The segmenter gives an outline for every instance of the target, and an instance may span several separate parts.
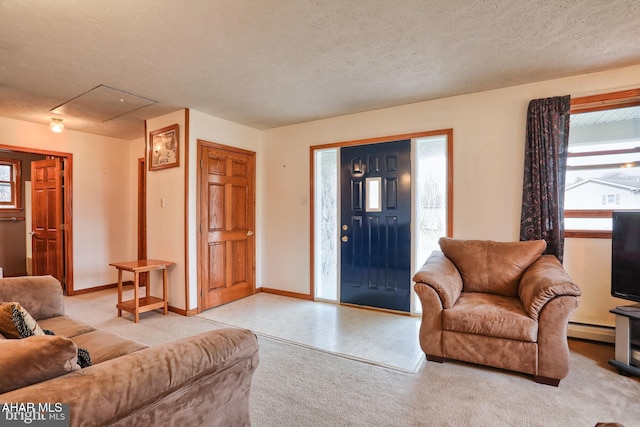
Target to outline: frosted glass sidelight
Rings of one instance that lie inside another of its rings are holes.
[[[432,137],[420,138],[416,140],[416,166],[414,182],[416,186],[415,191],[415,204],[416,238],[414,242],[415,246],[415,268],[420,268],[434,249],[439,249],[438,240],[441,236],[446,236],[447,224],[447,137],[442,135]]]
[[[315,198],[314,209],[315,279],[315,298],[337,301],[338,297],[338,210],[338,149],[327,149],[315,151]]]

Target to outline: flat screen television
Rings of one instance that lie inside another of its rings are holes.
[[[615,297],[631,301],[640,302],[640,211],[614,211],[612,214],[612,264],[611,287],[611,295]]]

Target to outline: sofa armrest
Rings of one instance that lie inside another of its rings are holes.
[[[581,291],[554,255],[543,255],[526,270],[521,279],[519,287],[519,296],[528,315],[534,320],[538,320],[540,313],[545,305],[551,300],[560,296],[572,296],[577,297],[581,295]]]
[[[256,337],[251,331],[225,327],[184,339],[147,348],[47,381],[0,395],[0,402],[58,402],[70,405],[72,426],[99,426],[117,423],[133,425],[137,422],[146,425],[195,425],[214,418],[216,409],[219,419],[245,412],[248,417],[248,396],[252,375],[258,363],[258,345]],[[194,399],[206,399],[208,403],[200,405],[193,403]]]
[[[51,275],[46,276],[29,276],[5,278],[0,279],[0,301],[13,302],[18,302],[36,321],[57,316],[64,315],[64,299],[61,285],[59,281]]]
[[[461,276],[454,264],[440,251],[437,250],[432,253],[419,271],[414,275],[413,280],[417,283],[423,283],[429,286],[435,290],[442,302],[442,306],[446,309],[453,306],[462,292],[463,284]]]

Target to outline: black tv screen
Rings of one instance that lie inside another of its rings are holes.
[[[615,297],[633,301],[640,302],[640,211],[614,211],[612,214],[612,262],[611,295]]]

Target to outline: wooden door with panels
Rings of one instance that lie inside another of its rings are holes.
[[[64,235],[62,159],[54,158],[31,162],[32,196],[32,229],[31,233],[32,239],[33,275],[52,275],[64,285],[64,258],[63,245]]]
[[[200,173],[199,180],[199,240],[198,263],[199,267],[198,288],[198,306],[200,311],[215,307],[254,294],[255,288],[255,153],[253,152],[198,140]]]

